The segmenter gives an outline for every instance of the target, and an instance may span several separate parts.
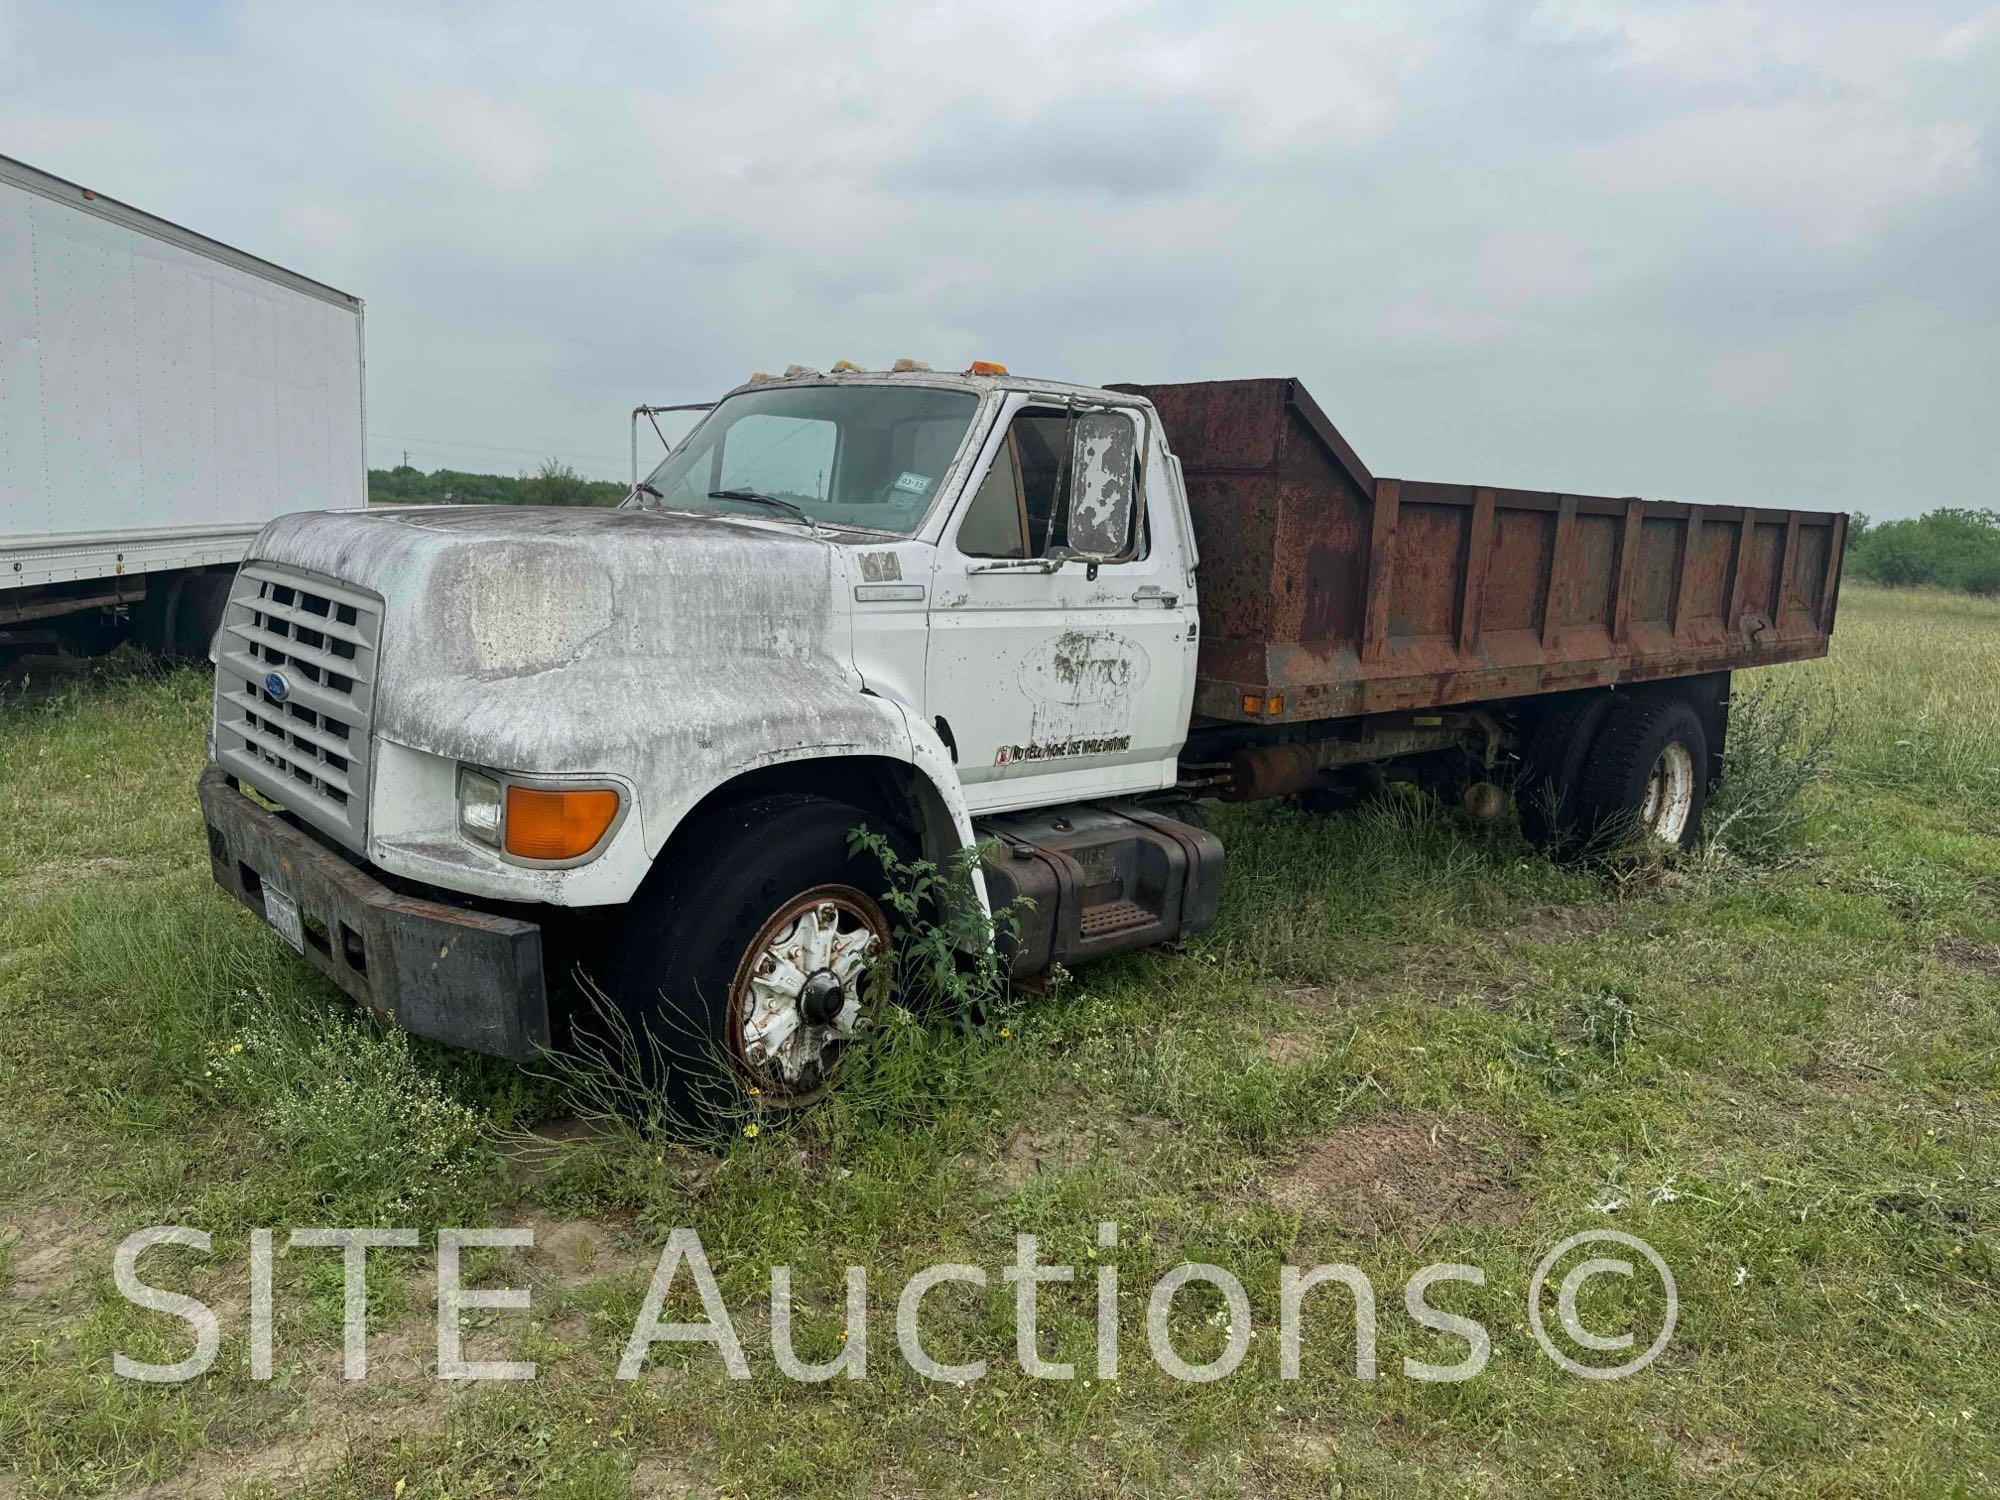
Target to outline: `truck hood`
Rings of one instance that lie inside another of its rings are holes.
[[[826,540],[728,520],[631,510],[483,506],[296,514],[270,524],[250,555],[329,576],[380,594],[385,603],[374,711],[376,734],[434,754],[520,771],[643,775],[662,754],[699,747],[703,725],[740,717],[745,694],[777,702],[859,692],[847,640],[842,558]]]

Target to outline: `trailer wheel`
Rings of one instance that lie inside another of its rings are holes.
[[[1594,839],[1601,847],[1635,835],[1679,849],[1690,848],[1697,837],[1711,779],[1707,736],[1699,712],[1681,695],[1620,700],[1597,737],[1580,786],[1580,804]]]
[[[678,864],[642,890],[628,908],[600,979],[637,1043],[640,1079],[685,1118],[709,1120],[738,1113],[751,1093],[761,1109],[789,1110],[810,1104],[827,1092],[849,1047],[871,1027],[863,985],[866,968],[891,940],[886,874],[873,854],[848,851],[848,832],[871,819],[861,808],[827,799],[781,794],[735,804],[689,828]],[[900,857],[910,857],[901,840],[890,835]]]
[[[1545,710],[1531,735],[1515,785],[1515,797],[1523,834],[1534,844],[1558,850],[1576,837],[1581,817],[1580,779],[1595,739],[1613,702],[1611,694],[1599,691],[1577,696]]]
[[[233,578],[226,572],[176,572],[155,577],[135,616],[135,635],[140,644],[171,663],[205,661],[216,630],[220,627]]]
[[[198,573],[188,578],[182,587],[174,619],[173,656],[179,660],[195,662],[206,661],[216,631],[220,628],[232,584],[231,575],[224,573]]]

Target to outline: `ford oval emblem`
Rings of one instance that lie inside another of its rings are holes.
[[[283,674],[276,671],[268,672],[264,680],[264,688],[267,695],[275,701],[282,702],[288,698],[290,691],[290,684]]]

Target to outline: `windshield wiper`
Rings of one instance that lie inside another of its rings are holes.
[[[819,529],[815,522],[801,507],[790,501],[747,489],[725,489],[708,492],[708,498],[759,503],[783,510],[815,532]]]
[[[632,499],[637,499],[641,496],[649,496],[653,499],[663,501],[665,497],[662,492],[645,480],[640,480],[634,484]]]

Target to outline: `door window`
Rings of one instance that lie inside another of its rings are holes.
[[[1067,508],[1070,500],[1072,418],[1065,412],[1027,407],[1013,418],[992,465],[966,510],[958,535],[958,550],[965,556],[988,558],[1028,558],[1048,556],[1067,543]],[[1124,493],[1136,504],[1136,486],[1127,484]],[[1134,555],[1143,555],[1144,540],[1137,537]]]
[[[1028,519],[1012,433],[1004,438],[994,460],[966,512],[958,533],[958,549],[965,555],[978,558],[1023,559],[1030,557]]]

